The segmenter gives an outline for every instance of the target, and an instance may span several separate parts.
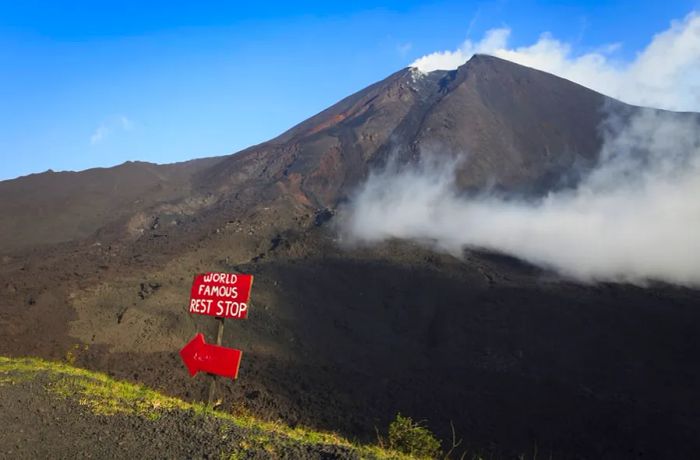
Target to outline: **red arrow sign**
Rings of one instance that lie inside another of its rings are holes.
[[[180,354],[191,376],[195,375],[200,371],[236,379],[243,351],[205,343],[204,336],[199,332],[190,342],[181,349]]]

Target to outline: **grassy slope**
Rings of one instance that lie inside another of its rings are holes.
[[[164,395],[140,385],[115,380],[103,374],[74,367],[63,363],[51,362],[33,358],[12,358],[0,357],[0,387],[33,378],[41,374],[48,377],[47,390],[61,398],[72,398],[96,414],[103,415],[124,414],[141,416],[155,421],[167,411],[193,411],[200,416],[216,418],[224,429],[241,430],[246,433],[244,442],[240,443],[237,451],[230,452],[229,457],[233,459],[246,452],[247,448],[264,444],[297,443],[305,445],[331,445],[345,448],[363,458],[390,459],[410,458],[402,454],[375,446],[357,445],[335,434],[315,431],[302,427],[291,428],[280,423],[262,421],[250,416],[238,416],[211,410],[202,404],[190,403]]]

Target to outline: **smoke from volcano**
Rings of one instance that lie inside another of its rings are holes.
[[[573,189],[555,191],[537,200],[505,198],[491,194],[467,197],[455,185],[455,173],[460,161],[437,161],[438,156],[423,152],[418,165],[399,167],[394,165],[373,173],[357,191],[342,220],[345,240],[365,244],[392,238],[410,239],[458,254],[465,248],[479,248],[506,253],[581,281],[616,281],[642,284],[654,280],[689,286],[700,286],[700,132],[697,117],[650,110],[642,110],[628,120],[610,115],[604,126],[604,141],[598,165]]]

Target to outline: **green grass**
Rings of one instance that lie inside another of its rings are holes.
[[[219,411],[214,411],[203,404],[186,402],[179,399],[164,395],[141,385],[116,380],[104,374],[74,367],[68,364],[32,358],[9,358],[0,356],[0,386],[32,380],[40,374],[48,377],[47,390],[62,398],[72,399],[87,407],[95,414],[107,416],[116,414],[137,415],[156,421],[165,412],[177,410],[190,411],[205,417],[214,417],[220,421],[224,430],[227,426],[241,428],[247,433],[240,449],[260,447],[273,449],[277,443],[297,443],[308,445],[332,445],[345,447],[355,452],[363,458],[392,459],[408,459],[413,457],[373,445],[362,445],[354,443],[334,433],[317,431],[303,427],[292,428],[282,423],[265,421],[249,415],[235,415]],[[229,458],[236,458],[236,453],[232,453]],[[273,438],[276,443],[270,443]]]

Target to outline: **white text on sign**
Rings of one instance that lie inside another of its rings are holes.
[[[190,299],[190,305],[189,312],[194,313],[226,317],[239,317],[244,315],[248,307],[246,303],[242,302],[219,300],[215,301],[211,299]]]

